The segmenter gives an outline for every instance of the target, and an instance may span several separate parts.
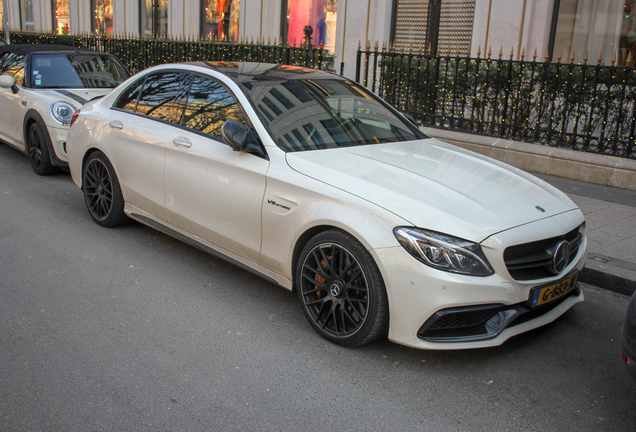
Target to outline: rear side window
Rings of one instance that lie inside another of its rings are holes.
[[[10,75],[14,77],[17,85],[23,86],[25,85],[24,78],[25,56],[21,54],[11,53],[7,53],[0,58],[0,75]]]
[[[115,103],[114,107],[129,111],[135,112],[138,100],[142,90],[145,82],[145,78],[143,78],[134,83],[123,92]]]
[[[157,119],[174,123],[180,123],[184,111],[186,95],[190,79],[187,74],[176,72],[160,72],[149,76],[135,83],[122,93],[116,102],[114,107],[149,116]]]
[[[187,127],[218,138],[222,138],[221,133],[221,127],[226,120],[230,119],[245,123],[245,117],[238,103],[225,87],[216,81],[210,78],[201,76],[195,76],[192,83],[188,96],[187,103],[183,120],[183,125]]]

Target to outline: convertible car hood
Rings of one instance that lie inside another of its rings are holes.
[[[92,99],[103,96],[109,93],[113,89],[109,88],[89,89],[81,88],[75,89],[74,87],[69,89],[45,89],[37,90],[39,94],[44,94],[53,99],[56,99],[60,101],[66,101],[79,108]]]
[[[416,226],[450,234],[473,241],[480,241],[495,233],[578,208],[565,194],[546,183],[517,169],[497,161],[433,139],[425,140],[314,151],[287,153],[287,161],[291,168],[303,174],[348,192],[384,208]]]

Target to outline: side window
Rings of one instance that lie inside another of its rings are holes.
[[[180,124],[185,102],[185,94],[189,81],[185,73],[171,72],[163,72],[149,76],[147,79],[137,105],[136,112],[140,114],[144,114],[158,119]]]
[[[137,104],[138,99],[142,89],[145,82],[145,78],[139,80],[131,85],[122,93],[112,107],[118,108],[129,111],[135,112]]]
[[[187,127],[216,137],[221,139],[221,127],[226,120],[231,119],[245,123],[245,117],[240,107],[237,102],[233,97],[221,84],[210,78],[195,75],[188,96],[183,123]]]
[[[25,86],[24,78],[25,56],[21,54],[11,53],[6,53],[0,60],[0,75],[10,75],[14,77],[17,85]]]

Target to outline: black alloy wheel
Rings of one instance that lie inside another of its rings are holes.
[[[27,151],[33,169],[36,174],[43,176],[51,175],[58,172],[58,168],[52,165],[46,140],[44,133],[40,125],[36,121],[29,126],[27,137]]]
[[[304,247],[299,260],[296,277],[298,295],[301,301],[305,315],[313,327],[323,338],[342,346],[356,346],[366,344],[386,335],[388,328],[388,304],[385,286],[378,268],[368,251],[354,238],[346,233],[334,230],[323,232],[315,237]]]
[[[124,202],[119,183],[112,166],[105,155],[98,151],[90,155],[84,167],[82,185],[86,205],[89,212],[94,221],[100,225],[106,227],[112,227],[124,224],[128,220],[124,212]]]

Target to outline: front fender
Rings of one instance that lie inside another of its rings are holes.
[[[261,265],[272,270],[288,279],[293,280],[295,258],[298,252],[311,237],[319,232],[333,228],[347,232],[357,239],[368,250],[399,246],[392,231],[395,226],[410,224],[403,219],[377,205],[344,191],[294,171],[285,164],[280,164],[278,169],[270,169],[267,182],[267,187],[263,202],[262,219],[262,242],[260,259]],[[272,152],[272,164],[278,164],[276,152]]]
[[[30,108],[25,115],[23,123],[23,134],[26,152],[28,153],[28,132],[31,124],[38,123],[42,131],[48,150],[51,163],[53,166],[68,167],[68,163],[60,158],[58,155],[62,154],[62,149],[54,147],[49,128],[41,114],[35,108]],[[60,141],[65,141],[66,135],[67,134],[63,133]]]

